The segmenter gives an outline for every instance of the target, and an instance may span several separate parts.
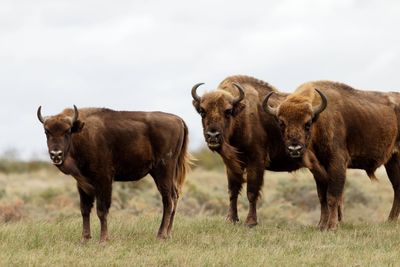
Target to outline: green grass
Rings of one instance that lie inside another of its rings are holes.
[[[93,218],[94,226],[94,238],[85,245],[79,243],[81,221],[79,216],[52,223],[39,221],[0,225],[0,266],[7,266],[165,266],[322,266],[397,266],[400,261],[398,250],[400,245],[399,234],[400,228],[398,224],[344,224],[337,233],[321,233],[313,227],[287,221],[278,223],[262,223],[257,227],[250,229],[241,224],[235,225],[227,224],[221,217],[215,216],[208,217],[202,216],[191,218],[178,215],[173,238],[165,241],[156,240],[155,234],[160,218],[156,216],[133,217],[126,214],[113,215],[110,219],[110,240],[105,246],[98,244],[98,227],[97,218]]]
[[[378,171],[379,183],[371,183],[365,173],[360,171],[349,171],[344,194],[344,220],[337,232],[319,232],[315,226],[319,219],[319,204],[313,179],[308,171],[300,171],[289,174],[266,172],[263,193],[258,206],[259,225],[251,230],[243,225],[248,207],[245,189],[239,199],[238,206],[241,222],[236,225],[227,224],[224,219],[228,208],[227,181],[222,167],[210,160],[206,165],[195,168],[188,176],[178,208],[172,240],[160,241],[155,238],[161,219],[161,199],[152,179],[148,177],[138,182],[113,184],[113,200],[109,218],[110,241],[104,246],[99,244],[99,222],[93,210],[92,217],[92,239],[85,245],[80,244],[81,224],[78,196],[74,179],[59,173],[52,165],[32,171],[14,171],[0,173],[0,266],[400,266],[400,223],[385,223],[390,210],[393,198],[393,191],[383,170]],[[203,150],[201,157],[207,158],[207,153]]]

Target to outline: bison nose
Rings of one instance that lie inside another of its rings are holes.
[[[212,131],[214,132],[209,131],[206,133],[206,137],[212,139],[218,139],[220,136],[221,135],[219,131]]]
[[[57,150],[57,151],[52,150],[51,152],[50,150],[50,156],[56,158],[61,157],[63,153],[61,150]]]
[[[50,157],[53,163],[53,164],[57,165],[61,165],[63,162],[63,152],[59,150],[55,151],[56,150],[53,150],[48,153],[50,153]]]
[[[287,148],[291,157],[300,157],[301,155],[302,150],[303,152],[303,146],[298,144],[292,144],[291,146],[290,144]]]
[[[292,152],[294,152],[301,151],[303,147],[300,145],[290,145],[289,147],[288,145],[288,150]]]

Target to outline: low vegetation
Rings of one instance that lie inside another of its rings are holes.
[[[337,232],[319,232],[315,227],[319,218],[319,205],[313,180],[308,171],[298,171],[290,174],[266,172],[263,194],[259,207],[259,225],[251,230],[242,224],[248,207],[245,190],[240,198],[239,207],[241,222],[237,225],[227,224],[224,219],[228,206],[227,183],[223,168],[217,156],[202,150],[196,157],[200,159],[196,168],[189,174],[179,206],[174,229],[174,236],[171,240],[159,241],[155,238],[161,215],[161,199],[150,176],[138,182],[114,183],[113,202],[109,219],[110,242],[104,246],[98,244],[99,223],[94,210],[92,218],[92,240],[86,245],[80,245],[81,220],[75,182],[73,178],[63,175],[47,163],[41,163],[43,167],[29,170],[25,167],[15,169],[25,171],[0,171],[0,266],[124,266],[128,265],[149,266],[302,266],[396,266],[400,261],[398,250],[400,244],[399,235],[400,225],[396,223],[384,223],[391,207],[393,193],[383,169],[378,171],[379,182],[374,183],[361,171],[350,171],[345,191],[344,222]],[[23,165],[28,163],[14,162]]]

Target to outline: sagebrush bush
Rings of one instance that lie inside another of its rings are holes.
[[[203,148],[192,154],[193,155],[195,159],[194,164],[194,168],[200,167],[207,170],[220,170],[224,169],[224,164],[220,156],[216,153],[211,152],[208,148]]]
[[[18,200],[13,202],[0,203],[0,222],[13,222],[21,220],[23,216],[23,207],[24,203],[22,200]]]
[[[47,162],[41,161],[23,161],[11,159],[8,159],[0,158],[0,173],[10,174],[15,173],[28,173],[33,172],[44,169],[55,172],[54,171],[56,170],[54,166]]]
[[[319,202],[318,197],[316,193],[316,188],[314,184],[308,182],[306,183],[303,181],[299,182],[298,180],[285,180],[283,181],[279,181],[278,185],[276,189],[277,193],[276,194],[276,200],[282,199],[286,201],[292,205],[300,208],[307,212],[319,207]]]

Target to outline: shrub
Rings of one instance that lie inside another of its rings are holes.
[[[208,148],[203,148],[193,153],[193,157],[194,156],[196,160],[194,163],[195,163],[195,167],[201,167],[207,170],[220,170],[224,168],[224,164],[223,161],[220,156],[216,153],[211,152]]]
[[[17,201],[9,203],[0,203],[0,222],[10,222],[17,221],[21,219],[23,215],[23,210],[22,212],[23,204],[24,204],[22,200],[17,200]]]
[[[311,183],[302,183],[298,181],[279,181],[277,188],[277,198],[282,198],[286,201],[290,203],[291,205],[299,207],[304,210],[309,211],[313,210],[318,207],[319,203],[315,186]]]
[[[42,161],[23,161],[10,159],[6,159],[2,158],[1,160],[0,158],[0,173],[10,174],[11,173],[28,173],[36,171],[43,169],[49,170],[53,169],[52,165],[50,163]]]

